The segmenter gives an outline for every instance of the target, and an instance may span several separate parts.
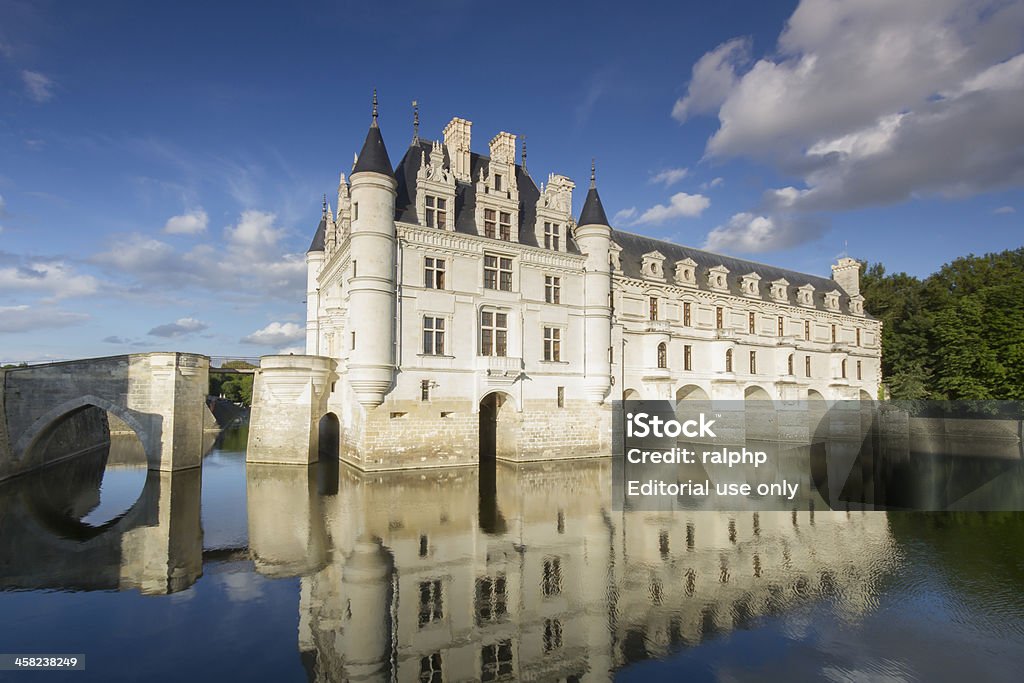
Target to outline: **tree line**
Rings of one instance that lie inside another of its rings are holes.
[[[884,265],[862,263],[861,286],[867,312],[882,321],[882,363],[883,381],[894,399],[972,400],[981,399],[1024,400],[1024,251],[1024,247],[998,253],[957,258],[923,280],[905,273],[887,274]]]

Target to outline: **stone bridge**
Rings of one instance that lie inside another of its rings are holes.
[[[107,414],[114,415],[134,430],[143,444],[149,469],[169,471],[198,467],[202,460],[204,423],[209,412],[204,401],[208,391],[209,358],[201,355],[169,352],[159,352],[88,359],[0,370],[0,480],[25,473],[98,447],[108,440]]]

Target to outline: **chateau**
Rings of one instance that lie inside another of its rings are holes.
[[[513,133],[497,132],[483,154],[472,151],[472,122],[454,117],[438,142],[419,138],[418,131],[394,167],[377,121],[375,97],[373,120],[348,179],[341,174],[335,210],[326,203],[308,252],[306,356],[267,356],[257,374],[249,452],[252,461],[315,461],[318,447],[336,449],[342,459],[366,470],[469,464],[488,454],[517,462],[610,454],[611,403],[621,399],[761,399],[782,402],[874,398],[880,384],[880,323],[865,314],[857,261],[841,257],[829,279],[715,254],[612,228],[601,203],[593,166],[579,218],[572,212],[575,181],[560,173],[534,179]]]

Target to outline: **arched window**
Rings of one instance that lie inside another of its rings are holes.
[[[667,346],[665,342],[663,342],[658,345],[657,350],[657,367],[660,369],[665,369],[668,367],[667,362]]]
[[[847,362],[844,358],[841,362],[841,377],[846,379],[847,375]]]
[[[733,372],[733,354],[732,349],[727,349],[725,356],[725,372]]]
[[[787,375],[794,375],[794,354],[790,354],[788,358],[788,366]]]

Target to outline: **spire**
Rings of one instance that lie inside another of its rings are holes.
[[[592,225],[610,226],[596,187],[596,172],[594,160],[592,158],[591,179],[590,188],[587,194],[586,198],[578,223],[579,226]]]
[[[415,145],[419,143],[418,127],[419,125],[418,106],[418,101],[414,100],[412,101],[413,113],[413,130],[414,134],[413,137],[412,144]]]
[[[374,89],[373,100],[372,121],[363,146],[357,158],[352,171],[353,175],[360,172],[374,172],[393,177],[393,169],[377,121],[378,114],[376,89]]]
[[[327,220],[326,195],[324,195],[324,201],[321,218],[311,243],[306,253],[317,252],[323,252],[325,248]]]

